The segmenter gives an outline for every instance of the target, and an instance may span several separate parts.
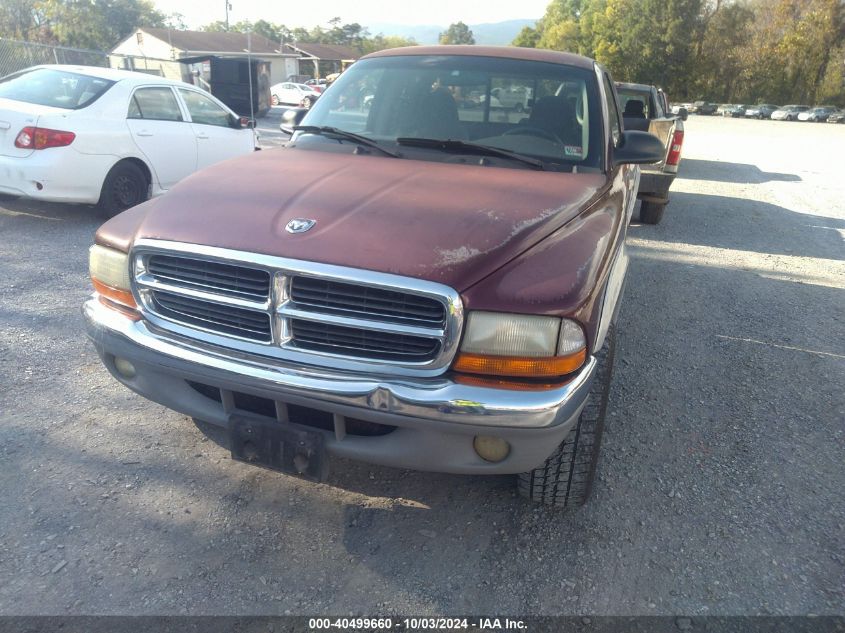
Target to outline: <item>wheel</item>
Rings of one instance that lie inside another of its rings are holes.
[[[514,108],[514,111],[517,113],[521,113],[524,111],[524,107],[521,103],[517,103]]]
[[[520,495],[538,503],[565,508],[582,506],[589,497],[594,479],[600,447],[614,362],[615,342],[615,331],[612,326],[608,332],[604,346],[597,356],[597,370],[588,399],[575,426],[543,465],[531,471],[518,475],[518,490]]]
[[[115,215],[146,200],[149,195],[149,184],[144,173],[136,164],[124,161],[115,165],[106,176],[98,203],[98,207],[110,217]]]
[[[273,94],[271,97],[271,105],[276,106],[280,104],[280,101],[277,95]]]
[[[659,203],[644,201],[642,200],[640,210],[640,219],[642,223],[654,225],[658,224],[661,220],[663,216],[665,208],[665,203]]]

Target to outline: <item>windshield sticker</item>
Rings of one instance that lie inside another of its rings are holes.
[[[582,146],[577,146],[565,145],[564,147],[566,156],[575,156],[582,157]]]

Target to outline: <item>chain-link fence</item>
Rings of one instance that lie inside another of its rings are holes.
[[[67,64],[119,68],[177,79],[183,79],[184,67],[178,61],[161,59],[128,56],[100,51],[57,46],[0,38],[0,77],[32,66],[44,64]]]
[[[106,52],[47,45],[0,38],[0,77],[30,66],[42,64],[76,64],[94,66],[109,66],[109,56]]]

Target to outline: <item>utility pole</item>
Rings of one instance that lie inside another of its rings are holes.
[[[232,8],[232,6],[229,0],[224,0],[225,4],[225,19],[226,31],[229,31],[229,12]]]

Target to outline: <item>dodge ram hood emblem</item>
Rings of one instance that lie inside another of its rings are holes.
[[[300,218],[289,220],[285,228],[286,231],[293,234],[306,232],[312,228],[316,224],[316,220]]]

